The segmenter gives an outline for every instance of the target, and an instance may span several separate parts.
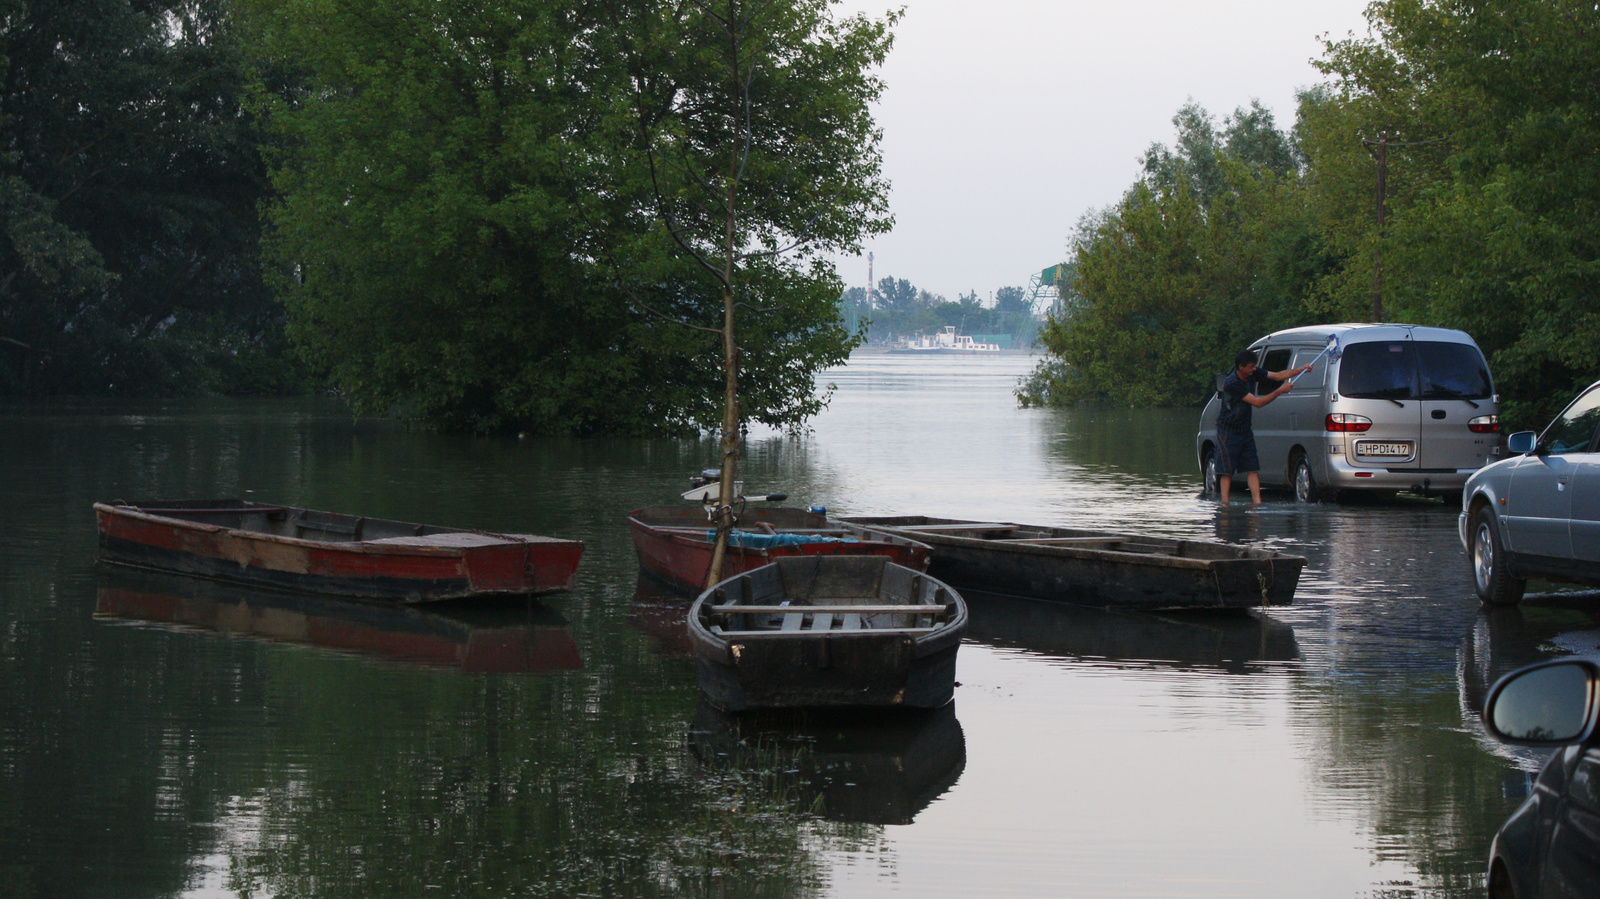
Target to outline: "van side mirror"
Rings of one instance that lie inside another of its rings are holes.
[[[1512,434],[1507,438],[1507,448],[1509,453],[1517,455],[1526,454],[1534,450],[1537,434],[1532,431],[1520,431]]]
[[[1594,732],[1596,723],[1596,688],[1600,681],[1600,666],[1586,660],[1566,659],[1525,667],[1502,677],[1491,689],[1485,702],[1484,723],[1490,734],[1501,741],[1532,746],[1557,746],[1586,740]]]

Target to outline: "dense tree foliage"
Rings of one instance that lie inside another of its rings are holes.
[[[780,425],[800,421],[820,407],[811,376],[849,352],[836,301],[842,285],[816,252],[846,246],[885,222],[874,127],[866,110],[879,85],[868,73],[888,48],[885,26],[859,18],[834,20],[821,0],[764,4],[746,24],[765,29],[746,42],[765,64],[745,83],[730,82],[718,17],[702,3],[635,0],[595,3],[327,0],[249,0],[253,26],[268,57],[303,73],[299,90],[265,97],[262,110],[283,147],[270,167],[281,198],[270,210],[269,254],[290,310],[292,337],[363,410],[394,411],[451,428],[564,433],[680,431],[722,425],[720,341],[726,287],[742,306],[738,337],[745,417]],[[724,195],[734,165],[740,192]],[[742,89],[749,106],[729,102]]]
[[[1133,403],[1198,402],[1233,350],[1272,328],[1321,321],[1370,320],[1376,289],[1383,319],[1458,327],[1471,332],[1488,353],[1510,419],[1535,425],[1598,373],[1593,361],[1600,353],[1600,166],[1600,88],[1600,9],[1580,0],[1385,0],[1370,7],[1371,36],[1328,43],[1321,65],[1332,81],[1304,93],[1292,138],[1276,131],[1260,109],[1239,110],[1216,136],[1200,110],[1180,111],[1177,147],[1151,149],[1141,178],[1119,203],[1081,225],[1074,242],[1079,275],[1070,312],[1050,324],[1042,339],[1057,356],[1040,386],[1056,401],[1103,399]],[[1385,225],[1375,224],[1376,146],[1385,149]]]
[[[0,393],[155,393],[283,389],[294,379],[281,360],[281,317],[260,279],[256,206],[266,189],[254,132],[242,109],[244,69],[223,0],[88,0],[72,3],[0,0]]]
[[[1116,207],[1085,217],[1074,239],[1077,260],[1059,313],[1041,329],[1039,341],[1064,362],[1042,386],[1057,400],[1093,398],[1138,405],[1182,404],[1202,399],[1213,369],[1222,370],[1235,350],[1266,331],[1295,324],[1307,315],[1296,295],[1304,286],[1306,265],[1320,265],[1321,246],[1303,208],[1292,200],[1296,170],[1293,146],[1259,105],[1237,111],[1218,128],[1211,116],[1191,103],[1173,118],[1179,134],[1174,149],[1155,144],[1145,155],[1143,176]]]

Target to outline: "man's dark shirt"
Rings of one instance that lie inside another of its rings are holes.
[[[1251,392],[1252,386],[1273,384],[1264,369],[1258,367],[1246,378],[1241,378],[1236,369],[1227,376],[1222,387],[1222,408],[1218,420],[1218,428],[1236,433],[1248,432],[1251,428],[1252,406],[1242,399]]]

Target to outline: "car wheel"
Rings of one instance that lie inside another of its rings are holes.
[[[1215,452],[1207,448],[1202,457],[1203,485],[1203,496],[1214,496],[1219,494],[1219,482]]]
[[[1525,580],[1516,578],[1510,572],[1505,553],[1499,537],[1495,513],[1490,506],[1484,505],[1474,515],[1470,554],[1476,591],[1481,601],[1494,605],[1515,605],[1521,601],[1525,588]]]
[[[1299,502],[1308,503],[1314,503],[1320,500],[1320,491],[1310,465],[1308,457],[1303,453],[1297,453],[1292,466],[1292,481],[1296,498]]]
[[[1491,870],[1488,882],[1488,899],[1518,899],[1509,873],[1503,864],[1497,860]]]

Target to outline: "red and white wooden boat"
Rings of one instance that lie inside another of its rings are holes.
[[[339,514],[231,499],[95,504],[101,562],[285,589],[412,603],[494,596],[525,596],[567,589],[583,549],[582,542],[534,535],[493,533]]]
[[[869,531],[859,526],[838,522],[799,508],[753,506],[742,513],[724,559],[722,575],[725,579],[761,567],[780,557],[835,555],[876,555],[917,571],[926,571],[930,557],[930,546],[911,538]],[[630,531],[642,569],[678,588],[697,593],[705,588],[714,549],[714,531],[700,506],[655,506],[634,510],[627,515]]]

